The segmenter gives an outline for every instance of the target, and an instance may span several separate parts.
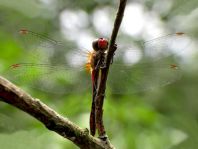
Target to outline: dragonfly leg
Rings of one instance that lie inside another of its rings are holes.
[[[105,64],[104,60],[99,60],[97,63],[96,67],[95,68],[97,71],[100,67],[100,69],[106,68],[106,62]]]
[[[103,63],[100,67],[100,69],[102,69],[106,68],[106,63],[104,61]]]
[[[115,53],[115,52],[117,49],[117,44],[115,43],[113,47],[114,52],[113,53],[112,59],[111,60],[111,64],[113,64],[113,60]]]
[[[98,70],[100,68],[100,64],[101,60],[100,59],[97,63],[96,68],[95,66],[95,70]]]
[[[101,61],[100,68],[101,69],[107,68],[106,67],[106,63],[104,59]]]
[[[100,95],[100,96],[105,97],[105,93],[101,94]]]
[[[97,91],[97,86],[98,85],[94,84],[94,90],[93,94],[96,95]]]
[[[114,44],[113,49],[113,54],[110,64],[113,64],[113,60],[115,53],[115,52],[117,48],[117,44]],[[102,69],[106,68],[106,64],[104,60],[103,61],[103,62],[101,66],[99,67]]]
[[[113,64],[113,60],[115,53],[113,53],[113,56],[111,60],[111,64]]]

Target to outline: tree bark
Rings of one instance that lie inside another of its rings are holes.
[[[7,80],[2,77],[0,77],[0,101],[6,102],[7,103],[25,112],[32,116],[38,120],[46,126],[46,128],[57,133],[65,138],[69,139],[71,141],[82,149],[113,149],[114,147],[109,143],[104,142],[97,138],[92,137],[89,133],[88,129],[83,129],[78,126],[72,122],[68,119],[63,117],[49,107],[38,99],[36,99],[32,97],[16,86]]]

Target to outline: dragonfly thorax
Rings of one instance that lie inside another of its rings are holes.
[[[104,67],[104,63],[106,55],[106,53],[101,51],[93,51],[91,59],[90,63],[91,61],[91,68],[94,69],[98,69],[102,67]]]

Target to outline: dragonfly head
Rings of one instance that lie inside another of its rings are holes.
[[[99,50],[103,51],[107,50],[108,46],[108,40],[104,38],[99,38],[97,39],[92,42],[92,46],[95,51],[99,51]]]

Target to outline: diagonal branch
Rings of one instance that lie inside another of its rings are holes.
[[[95,101],[96,101],[96,123],[99,133],[99,135],[101,138],[106,136],[105,129],[103,123],[103,106],[105,91],[106,87],[106,83],[109,69],[109,67],[113,58],[114,53],[117,47],[115,45],[116,38],[122,21],[123,15],[124,17],[124,12],[127,0],[120,0],[119,8],[117,14],[114,24],[114,26],[111,37],[110,42],[110,44],[107,53],[106,62],[106,66],[101,72],[101,80],[99,85],[98,90]]]
[[[112,145],[106,144],[100,140],[89,135],[89,131],[87,129],[83,129],[79,127],[70,121],[68,119],[61,116],[53,110],[39,100],[33,98],[22,90],[7,80],[1,77],[0,78],[0,101],[6,102],[7,103],[27,113],[35,118],[45,125],[48,129],[55,132],[64,137],[68,139],[74,143],[82,149],[113,149]]]

